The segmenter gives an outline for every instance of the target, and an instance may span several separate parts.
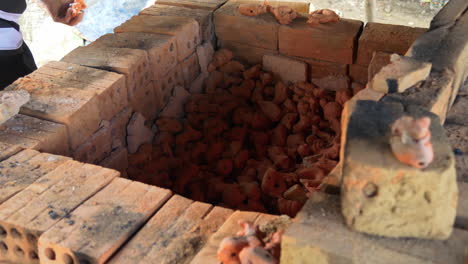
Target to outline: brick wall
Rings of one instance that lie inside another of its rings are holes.
[[[371,61],[373,54],[394,53],[404,54],[411,44],[425,29],[370,23],[364,27],[361,21],[343,19],[337,23],[310,28],[301,17],[289,25],[281,25],[271,16],[266,14],[255,17],[242,16],[236,11],[240,1],[211,0],[202,2],[190,0],[186,1],[160,1],[116,28],[114,33],[103,36],[88,46],[75,49],[59,62],[52,62],[10,86],[9,90],[25,89],[31,93],[31,101],[22,108],[20,116],[6,123],[7,129],[0,132],[0,141],[9,144],[17,144],[23,147],[71,156],[80,161],[103,165],[126,172],[128,149],[136,149],[142,144],[152,142],[151,132],[154,120],[170,101],[172,105],[164,112],[171,114],[175,104],[182,104],[181,100],[170,99],[180,94],[173,91],[179,85],[184,93],[197,93],[202,90],[204,81],[209,75],[206,68],[216,47],[231,49],[239,61],[252,65],[262,63],[266,54],[270,61],[283,66],[275,69],[308,81],[319,81],[324,78],[345,76],[346,88],[360,89],[367,83],[369,66],[374,71],[389,62],[383,58]],[[309,7],[307,2],[293,2],[304,13]],[[144,118],[144,122],[129,122],[138,112]],[[128,139],[129,130],[137,134],[138,141]],[[276,6],[288,1],[277,1]],[[24,129],[27,133],[16,133]]]

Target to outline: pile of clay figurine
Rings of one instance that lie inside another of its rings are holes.
[[[224,49],[215,52],[214,58],[209,67],[210,74],[205,83],[204,93],[190,95],[184,106],[184,113],[182,118],[159,117],[155,123],[158,130],[152,146],[143,145],[138,152],[152,151],[150,161],[136,172],[151,177],[145,181],[163,187],[170,188],[176,192],[192,199],[237,209],[286,214],[293,216],[299,211],[309,196],[316,192],[325,177],[336,166],[339,155],[341,130],[340,121],[343,104],[353,95],[347,90],[336,92],[324,90],[310,83],[302,82],[288,85],[274,77],[271,73],[262,71],[262,64],[248,68],[233,59],[232,51]]]
[[[284,231],[280,230],[270,234],[266,234],[260,231],[258,227],[249,222],[241,221],[238,222],[242,229],[236,236],[227,237],[222,240],[218,248],[217,257],[220,262],[224,264],[275,264],[279,263],[281,248],[281,238]]]
[[[295,19],[302,16],[292,8],[287,6],[282,6],[274,7],[270,5],[265,1],[261,4],[250,3],[246,4],[240,4],[238,8],[239,13],[246,16],[257,16],[268,12],[272,14],[280,24],[285,25],[289,24]],[[341,19],[335,12],[329,9],[321,9],[311,12],[308,16],[307,24],[312,27],[321,24],[332,23],[337,22]]]

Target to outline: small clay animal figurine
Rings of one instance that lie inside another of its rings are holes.
[[[217,255],[219,261],[224,264],[277,264],[279,255],[282,231],[273,234],[271,241],[265,245],[261,238],[257,227],[250,222],[247,222],[242,220],[238,224],[242,227],[242,231],[238,232],[236,236],[223,238],[218,250]]]
[[[274,15],[277,20],[280,24],[285,25],[289,24],[298,16],[297,12],[293,9],[287,6],[280,6],[276,7],[268,6],[268,11]]]
[[[316,10],[309,14],[309,18],[307,22],[308,25],[313,27],[320,24],[333,23],[337,22],[341,19],[340,18],[335,12],[329,9],[318,9],[320,10]]]
[[[238,8],[238,12],[246,16],[257,16],[261,14],[267,13],[268,6],[267,1],[265,1],[261,4],[240,4]]]
[[[417,119],[407,116],[403,116],[394,122],[391,128],[391,132],[390,143],[392,151],[395,157],[401,162],[417,168],[425,168],[432,162],[434,157],[433,148],[431,141],[431,133],[429,129],[431,121],[429,117],[424,117]]]

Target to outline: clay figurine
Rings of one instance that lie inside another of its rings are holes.
[[[267,8],[268,6],[267,1],[263,1],[265,2],[261,4],[240,4],[238,8],[239,13],[246,16],[257,16],[261,14],[267,13]]]
[[[273,234],[271,241],[266,244],[261,238],[257,226],[255,226],[250,222],[240,220],[238,224],[242,227],[242,231],[238,232],[236,236],[224,238],[220,244],[217,254],[218,259],[221,263],[226,264],[277,264],[278,262],[277,258],[279,258],[281,236],[283,232],[279,231]]]
[[[424,117],[417,119],[407,116],[403,116],[394,122],[391,128],[391,132],[390,143],[392,151],[396,158],[401,162],[417,168],[425,168],[432,162],[434,155],[431,140],[431,133],[429,129],[431,121],[429,117]]]
[[[316,10],[309,14],[309,18],[307,22],[308,25],[313,27],[320,24],[333,23],[337,22],[341,19],[340,18],[335,12],[329,9],[318,9],[320,10]]]

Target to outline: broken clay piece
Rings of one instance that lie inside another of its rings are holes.
[[[242,227],[242,231],[238,232],[237,236],[227,237],[221,241],[217,254],[218,260],[224,264],[275,264],[279,263],[281,238],[283,231],[276,231],[271,237],[270,241],[264,241],[257,227],[250,222],[241,220],[237,223]]]
[[[401,162],[417,168],[425,168],[432,162],[434,155],[431,140],[431,133],[429,129],[431,121],[429,117],[423,117],[419,119],[414,119],[413,117],[403,116],[394,122],[391,128],[391,132],[390,143],[392,151],[396,158]]]
[[[257,16],[262,14],[267,13],[268,6],[266,0],[264,3],[260,4],[240,4],[238,8],[239,13],[246,16]]]
[[[308,19],[307,24],[312,27],[320,24],[333,23],[337,22],[341,19],[340,18],[335,12],[329,9],[321,9],[313,11],[309,14],[309,18]]]
[[[280,24],[285,25],[289,24],[298,16],[297,12],[293,9],[287,6],[280,6],[276,7],[268,6],[268,11],[275,16],[275,17]]]

